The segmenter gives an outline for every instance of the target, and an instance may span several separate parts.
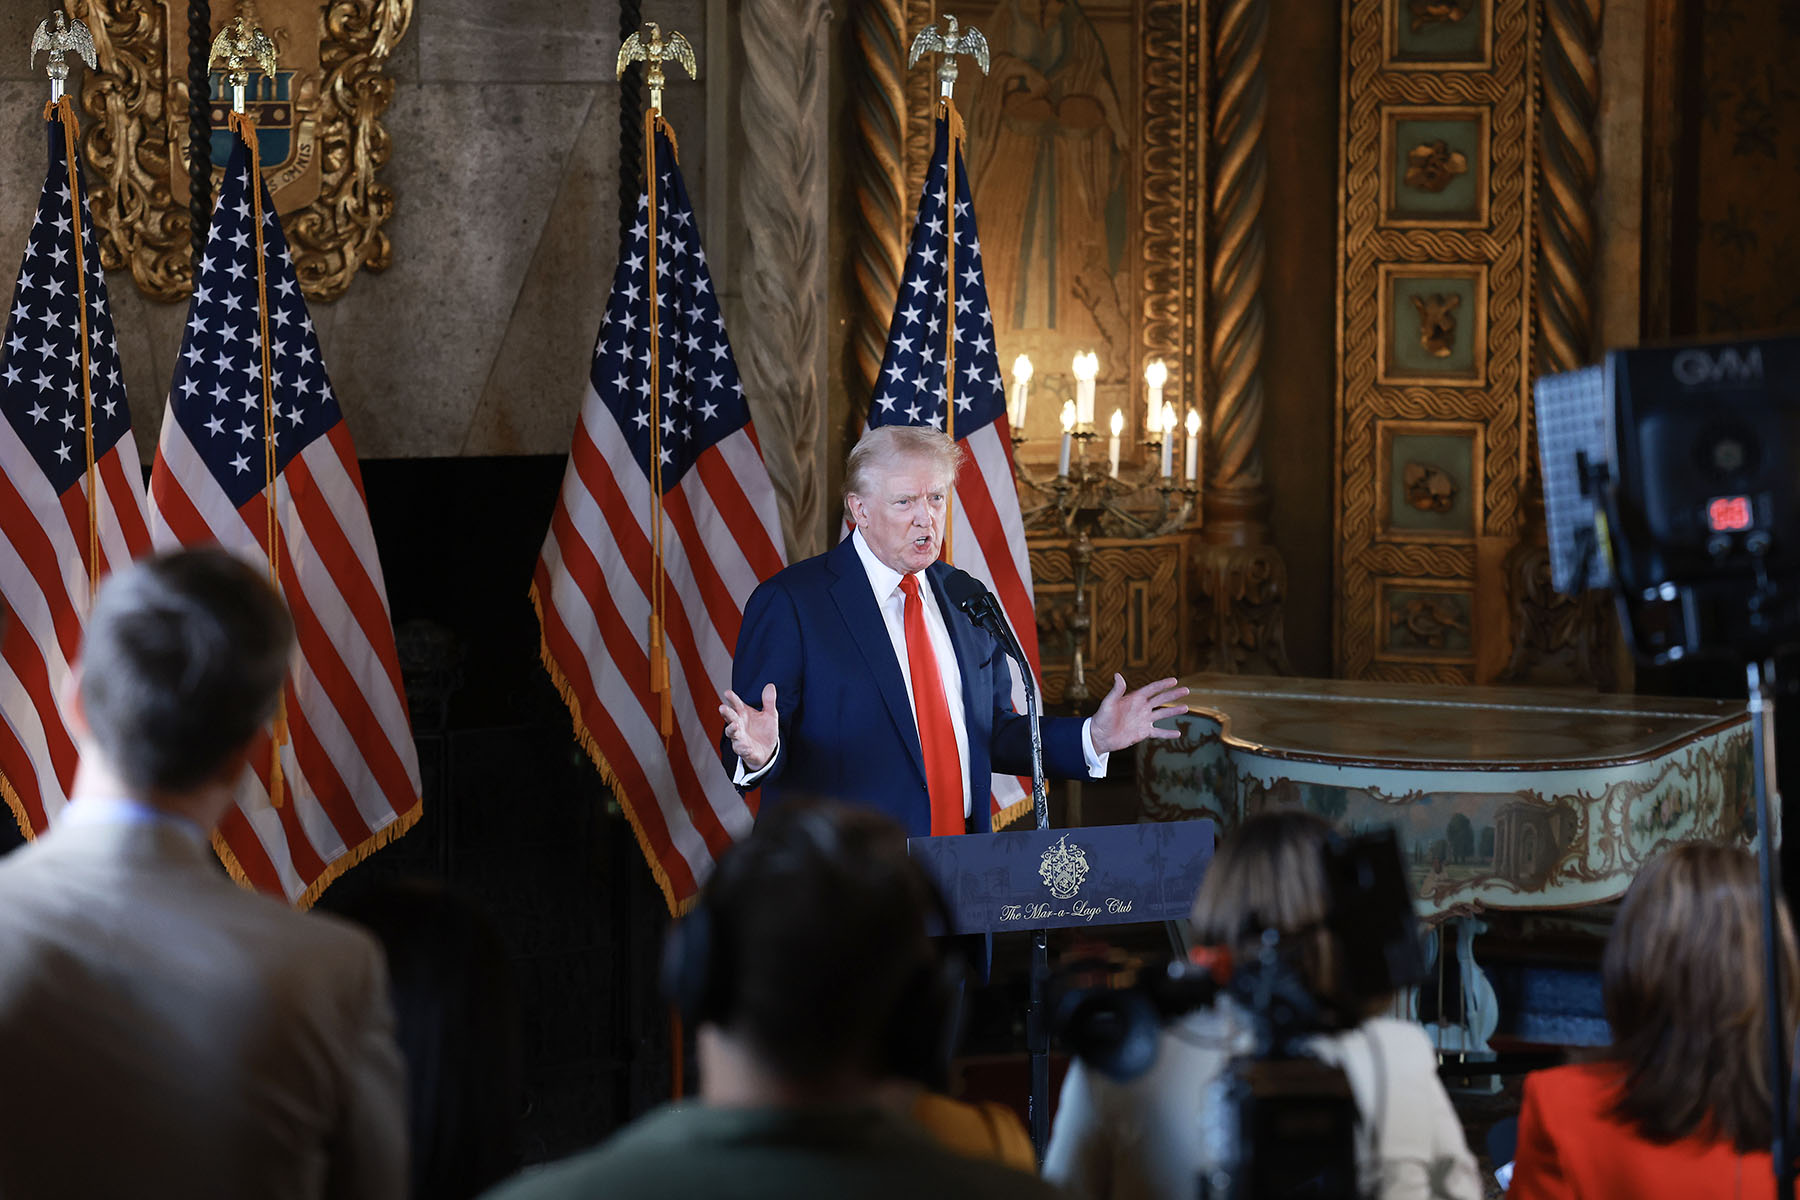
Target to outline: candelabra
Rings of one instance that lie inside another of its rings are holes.
[[[1176,425],[1173,407],[1160,403],[1164,376],[1157,362],[1145,376],[1151,383],[1141,463],[1120,466],[1120,441],[1124,423],[1122,412],[1114,411],[1105,459],[1097,453],[1098,434],[1092,428],[1094,362],[1077,358],[1073,396],[1065,379],[1046,379],[1038,386],[1062,403],[1062,441],[1056,474],[1051,478],[1032,472],[1021,463],[1023,390],[1031,375],[1028,361],[1015,366],[1014,472],[1027,534],[1067,536],[1073,587],[1065,622],[1069,640],[1069,674],[1062,698],[1067,706],[1081,707],[1091,698],[1085,679],[1086,645],[1092,622],[1086,592],[1097,538],[1143,540],[1161,538],[1197,526],[1199,515],[1199,416],[1190,411],[1181,479],[1176,476]]]

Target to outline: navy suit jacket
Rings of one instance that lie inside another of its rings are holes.
[[[896,655],[860,557],[849,537],[826,553],[789,566],[759,586],[747,601],[733,665],[733,690],[747,703],[760,707],[764,685],[776,684],[781,745],[771,769],[758,780],[764,809],[796,795],[863,804],[893,817],[914,837],[930,834],[930,807],[917,724]],[[1028,719],[1012,710],[1011,676],[998,641],[946,600],[941,584],[952,568],[939,561],[924,571],[946,625],[961,671],[971,797],[970,832],[992,831],[991,774],[1031,774]],[[1047,775],[1078,778],[1087,776],[1079,718],[1045,718],[1041,727]],[[720,753],[728,771],[736,771],[738,758],[723,738]]]

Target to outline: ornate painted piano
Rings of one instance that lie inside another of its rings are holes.
[[[1387,824],[1397,829],[1422,920],[1433,929],[1455,922],[1466,1019],[1460,1027],[1436,1030],[1443,1049],[1484,1052],[1496,1018],[1491,989],[1475,966],[1471,947],[1482,910],[1569,910],[1617,900],[1642,864],[1668,845],[1693,839],[1751,845],[1755,835],[1750,727],[1743,702],[1608,695],[1560,691],[1196,674],[1183,681],[1193,690],[1176,739],[1144,743],[1137,764],[1142,815],[1149,821],[1211,816],[1225,833],[1245,815],[1271,805],[1302,804],[1352,831]]]

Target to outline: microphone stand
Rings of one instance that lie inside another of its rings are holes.
[[[1761,896],[1768,1067],[1770,1073],[1772,1150],[1776,1200],[1795,1200],[1795,1183],[1786,1038],[1788,1033],[1781,998],[1783,991],[1776,898],[1781,888],[1774,847],[1773,799],[1777,794],[1773,746],[1774,712],[1774,659],[1772,655],[1759,663],[1754,657],[1746,662],[1746,678],[1753,747],[1753,770]],[[1785,987],[1796,987],[1796,981],[1787,980]]]
[[[1034,1150],[1041,1163],[1047,1146],[1049,1106],[1049,1025],[1046,1008],[1049,971],[1046,929],[1033,930],[1027,1013],[1027,1041],[1030,1087],[1028,1106],[1028,1127]],[[1027,716],[1031,743],[1033,806],[1036,828],[1041,831],[1049,829],[1047,785],[1044,769],[1038,693],[1032,669],[1021,650],[1016,656],[1026,695]],[[1009,654],[1017,642],[1009,637]]]
[[[1050,1026],[1046,1010],[1049,978],[1047,931],[1041,928],[1032,931],[1032,951],[1029,978],[1026,1036],[1029,1066],[1028,1132],[1038,1159],[1041,1163],[1048,1142]],[[1004,652],[1017,663],[1025,691],[1032,764],[1032,798],[1036,828],[1041,831],[1049,829],[1047,780],[1044,767],[1039,696],[1032,667],[992,593],[983,588],[980,593],[959,602],[966,614],[997,638]]]

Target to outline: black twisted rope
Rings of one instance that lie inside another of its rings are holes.
[[[211,186],[211,103],[208,58],[210,47],[210,0],[190,0],[187,11],[188,23],[189,146],[188,163],[191,195],[190,212],[193,261],[197,264],[203,255],[209,231],[212,207]]]
[[[643,82],[644,64],[640,61],[630,65],[620,80],[619,224],[621,231],[634,223],[642,187],[643,107]],[[642,26],[642,0],[621,0],[618,29],[621,44]]]

